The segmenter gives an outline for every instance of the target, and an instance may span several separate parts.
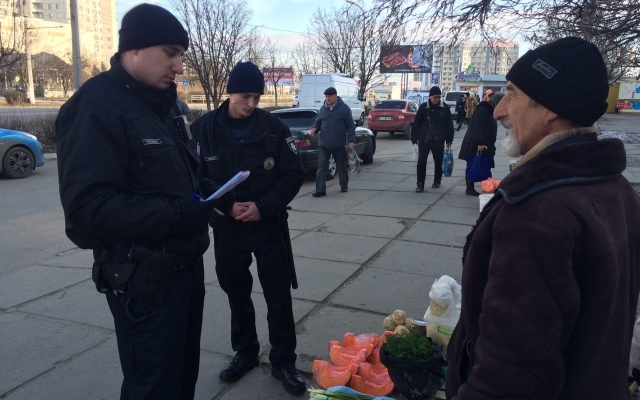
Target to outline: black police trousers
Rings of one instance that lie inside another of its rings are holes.
[[[120,400],[163,399],[172,400],[179,399],[184,400],[193,399],[199,368],[201,334],[205,291],[203,262],[201,257],[197,262],[173,273],[164,304],[160,306],[151,302],[137,300],[127,294],[108,292],[106,297],[114,319],[121,366],[124,378],[121,388]]]
[[[440,183],[443,174],[442,167],[442,163],[444,155],[444,141],[433,141],[425,142],[421,140],[418,143],[418,147],[419,151],[417,165],[417,183],[425,184],[427,160],[430,152],[433,152],[434,170],[434,183]]]
[[[294,365],[296,360],[296,338],[291,295],[291,277],[286,244],[280,221],[275,221],[272,226],[261,231],[232,229],[217,227],[213,228],[216,265],[216,272],[220,286],[228,296],[231,312],[231,337],[232,349],[246,358],[253,358],[258,356],[260,348],[255,325],[255,310],[251,297],[253,278],[249,268],[252,262],[252,252],[257,260],[257,271],[267,306],[267,319],[271,348],[269,358],[271,365],[276,368]]]

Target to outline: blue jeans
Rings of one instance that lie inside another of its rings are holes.
[[[344,147],[333,149],[328,149],[320,147],[318,149],[318,167],[316,173],[316,192],[326,193],[326,173],[328,169],[328,162],[332,154],[336,163],[336,168],[339,175],[339,183],[341,188],[348,188],[349,176],[348,176],[346,160],[346,151]]]

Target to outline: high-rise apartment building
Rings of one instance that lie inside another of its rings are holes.
[[[15,26],[21,38],[27,32],[30,40],[32,54],[44,51],[54,54],[62,58],[67,58],[71,51],[71,15],[68,0],[0,0],[0,22],[2,26],[3,42],[6,37],[6,32]],[[117,33],[116,4],[115,0],[78,0],[78,15],[80,31],[80,45],[82,58],[91,65],[100,67],[102,63],[108,67],[109,58],[117,51]],[[27,17],[25,30],[25,21],[23,17]]]

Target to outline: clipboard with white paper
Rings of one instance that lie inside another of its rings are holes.
[[[249,177],[250,171],[241,171],[239,172],[222,186],[214,193],[206,199],[200,199],[204,201],[208,201],[218,199],[241,183]]]

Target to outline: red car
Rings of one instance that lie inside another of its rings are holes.
[[[403,100],[386,100],[379,102],[369,114],[367,118],[367,126],[373,133],[376,137],[378,131],[383,131],[388,132],[392,135],[396,132],[402,132],[405,139],[410,139],[411,127],[418,109],[418,105],[413,101],[401,99]]]

